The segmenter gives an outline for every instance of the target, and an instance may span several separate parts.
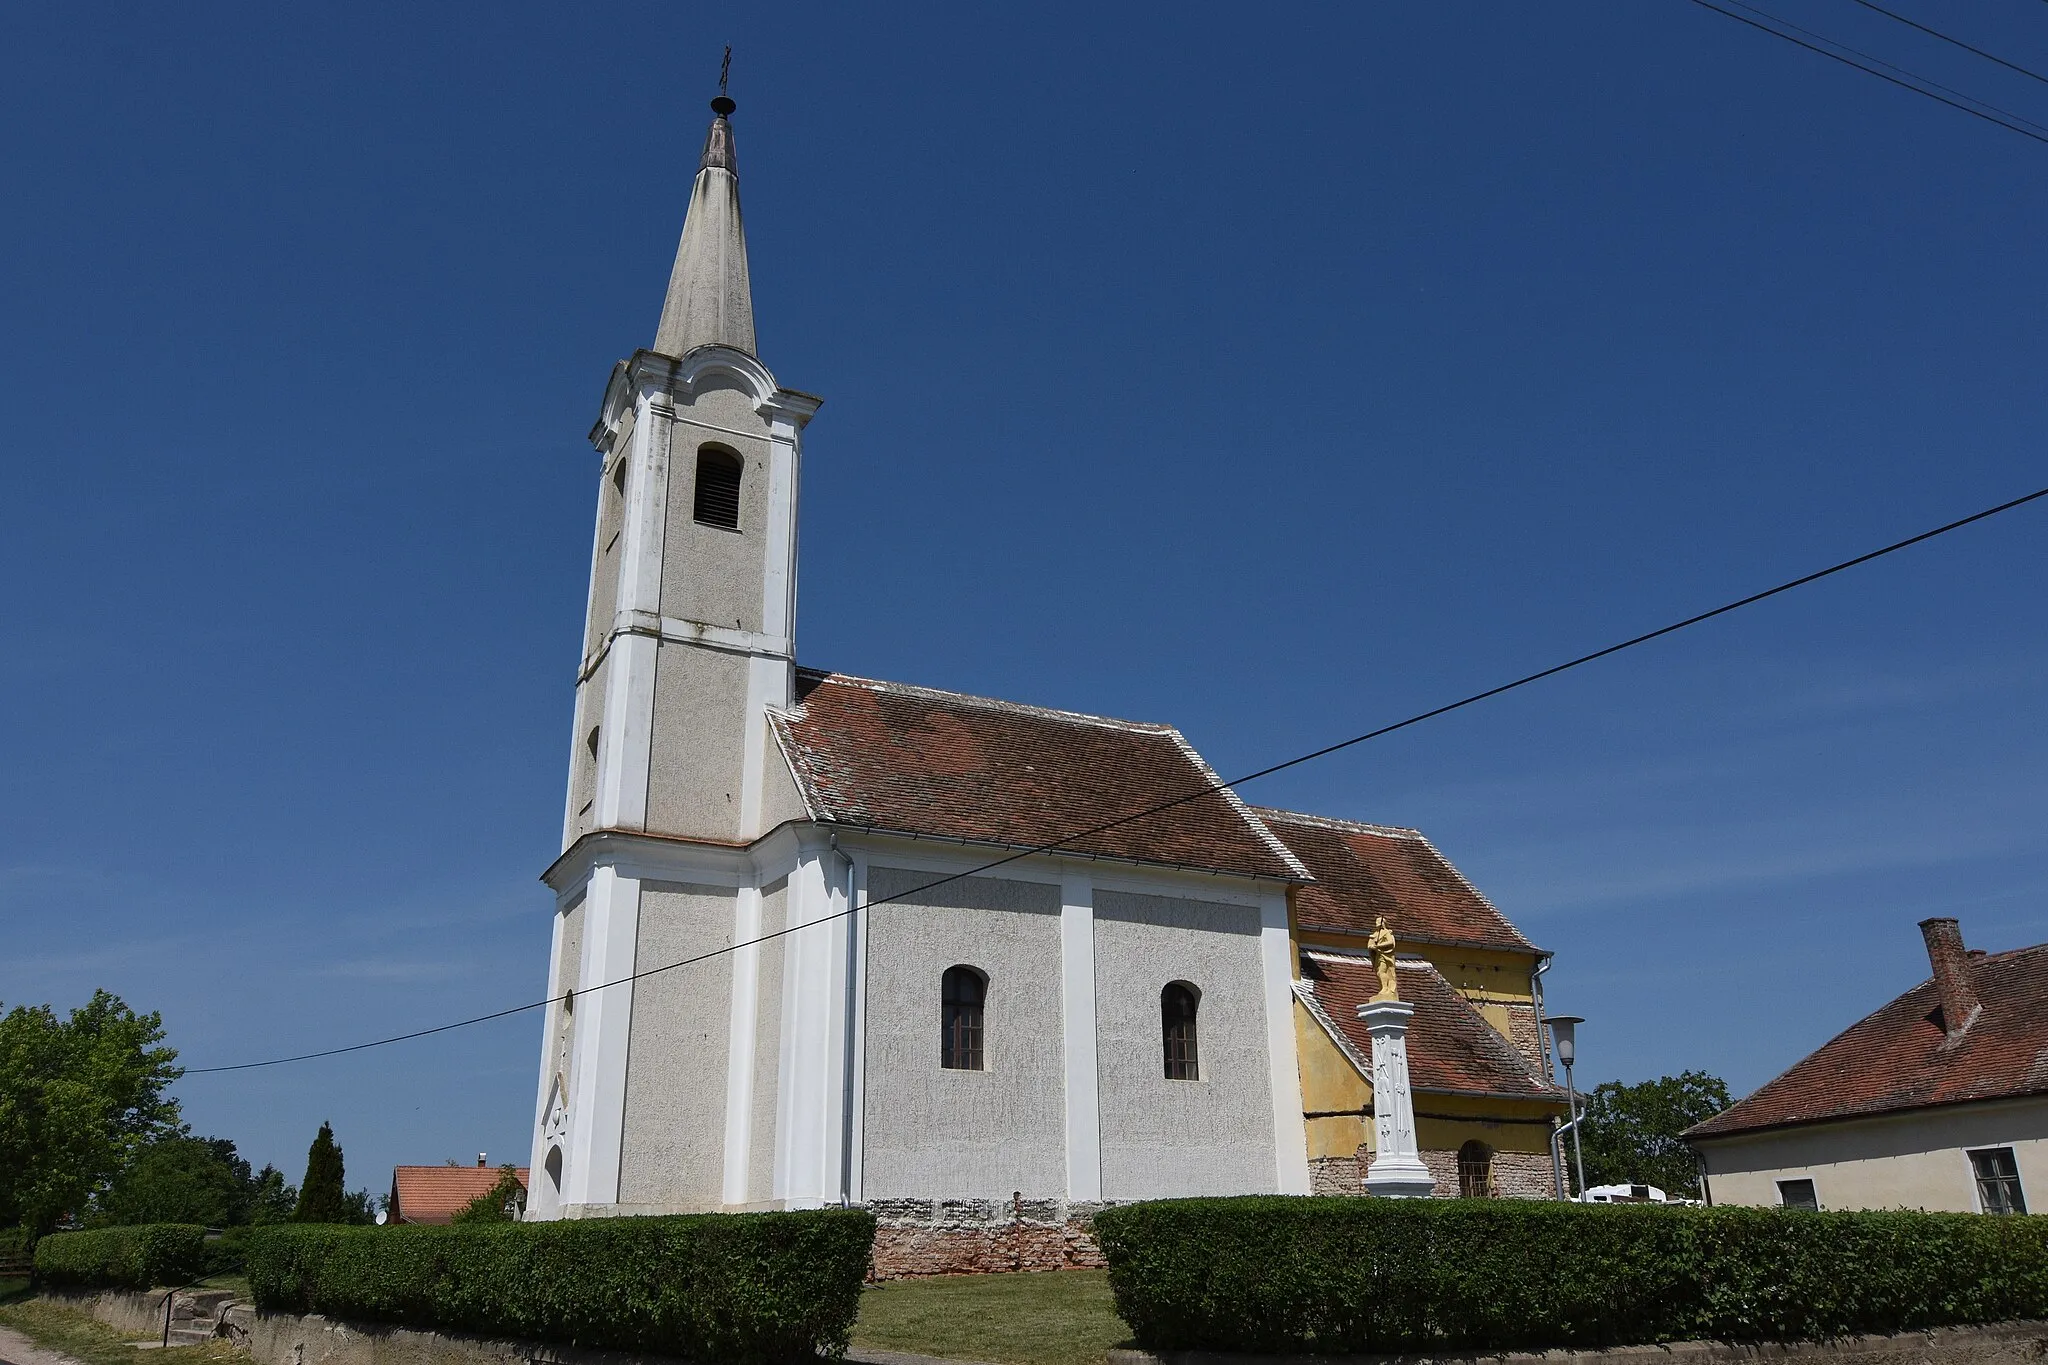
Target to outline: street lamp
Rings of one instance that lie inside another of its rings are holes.
[[[1586,1187],[1579,1130],[1580,1115],[1577,1105],[1573,1070],[1575,1059],[1575,1029],[1585,1019],[1577,1016],[1553,1016],[1546,1020],[1551,1030],[1557,1058],[1565,1069],[1571,1118],[1569,1125],[1572,1135],[1574,1162],[1577,1178],[1579,1197],[1583,1199]]]

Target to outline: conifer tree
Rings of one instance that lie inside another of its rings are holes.
[[[342,1151],[334,1140],[331,1124],[324,1121],[309,1150],[308,1163],[292,1221],[304,1223],[346,1223],[352,1221],[344,1186],[344,1160]]]

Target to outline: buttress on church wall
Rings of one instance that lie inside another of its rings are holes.
[[[1274,1188],[1274,1140],[1258,910],[1252,907],[1098,889],[1094,893],[1098,1071],[1100,1102],[1102,1196],[1114,1200],[1266,1192]],[[1160,992],[1172,981],[1184,981],[1198,990],[1198,1081],[1165,1079]]]
[[[722,1199],[725,1088],[723,1063],[729,1051],[731,959],[721,957],[644,977],[634,983],[618,1201],[622,1205],[717,1207]],[[635,971],[644,972],[731,946],[736,890],[729,888],[650,881],[642,884]]]
[[[1066,1190],[1059,886],[1043,882],[984,877],[963,878],[914,896],[905,894],[936,879],[933,873],[873,865],[867,874],[870,902],[901,895],[906,898],[870,908],[867,935],[866,1101],[862,1159],[864,1194],[868,1199],[939,1198],[1008,1200],[1015,1191],[1033,1198],[1062,1198]],[[941,977],[953,965],[971,966],[987,977],[981,1071],[943,1069],[940,1065]]]

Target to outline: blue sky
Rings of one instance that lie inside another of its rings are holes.
[[[1674,0],[1560,6],[759,8],[17,7],[0,23],[0,431],[0,923],[0,1001],[75,1004],[99,985],[158,1010],[192,1066],[344,1044],[539,996],[551,898],[536,878],[556,850],[597,464],[585,441],[611,361],[650,341],[724,42],[734,44],[733,90],[763,358],[783,382],[827,398],[808,435],[799,642],[809,664],[1179,725],[1226,775],[1262,766],[2041,486],[2048,150]],[[1926,972],[1914,921],[1954,913],[1976,947],[2048,940],[2048,601],[2040,504],[1786,598],[1246,789],[1248,799],[1422,828],[1556,960],[1552,1004],[1581,1014],[1584,1080],[1709,1068],[1747,1090]],[[382,1188],[394,1161],[525,1157],[540,1022],[532,1015],[340,1060],[181,1082],[191,1122],[297,1174],[316,1125],[333,1120],[355,1182]],[[1784,15],[2048,122],[2048,90],[1837,0],[1775,0]],[[2048,8],[2013,1],[1930,18],[2016,61],[2048,69]]]

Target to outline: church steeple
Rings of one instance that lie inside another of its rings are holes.
[[[653,348],[656,353],[678,357],[703,344],[721,344],[755,355],[756,343],[747,255],[739,195],[733,132],[728,118],[737,106],[722,93],[710,103],[715,115],[707,134]]]

